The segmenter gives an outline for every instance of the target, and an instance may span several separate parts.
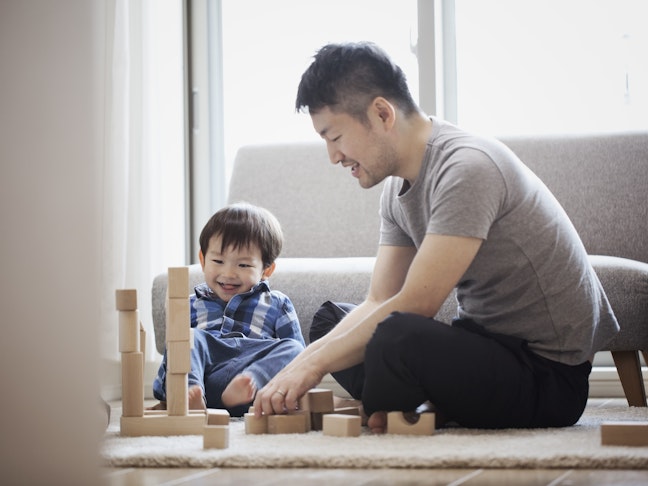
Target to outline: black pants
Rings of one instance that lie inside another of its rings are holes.
[[[469,320],[455,320],[451,326],[433,319],[413,314],[394,313],[378,325],[374,334],[367,345],[364,363],[332,374],[335,378],[354,398],[361,399],[366,413],[370,414],[377,411],[410,411],[429,400],[444,416],[464,427],[484,428],[559,427],[572,425],[578,421],[586,405],[589,389],[588,382],[591,366],[589,361],[573,367],[541,357],[529,350],[525,341],[514,337],[491,333]],[[310,340],[315,341],[330,331],[355,306],[348,304],[326,302],[316,314],[311,327]]]

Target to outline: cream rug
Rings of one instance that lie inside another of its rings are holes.
[[[325,436],[320,432],[279,435],[245,435],[243,422],[239,419],[231,421],[229,448],[222,450],[203,450],[202,436],[148,437],[126,438],[119,435],[119,417],[114,417],[107,431],[101,454],[106,465],[118,467],[173,467],[308,468],[561,468],[648,469],[648,447],[601,446],[599,425],[604,421],[627,420],[648,421],[648,408],[623,407],[588,407],[578,424],[570,428],[525,430],[512,429],[496,431],[453,428],[439,430],[435,435],[425,437],[386,435],[372,435],[365,429],[360,437],[342,438]]]

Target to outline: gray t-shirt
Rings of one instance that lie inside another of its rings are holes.
[[[432,117],[433,128],[419,175],[410,188],[404,179],[392,177],[386,181],[381,202],[381,245],[412,246],[419,248],[426,234],[438,234],[474,237],[485,240],[475,258],[457,286],[458,317],[471,319],[493,332],[515,336],[527,340],[532,351],[549,359],[571,365],[581,364],[603,347],[618,331],[618,325],[603,289],[588,259],[586,251],[568,216],[544,184],[505,146],[497,141],[473,136],[446,122]]]

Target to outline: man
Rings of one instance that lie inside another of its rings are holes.
[[[384,432],[387,410],[411,411],[428,401],[442,414],[462,426],[491,428],[567,426],[576,423],[585,408],[592,357],[618,330],[618,325],[581,242],[566,214],[544,184],[506,147],[495,140],[473,136],[437,118],[426,116],[413,101],[403,73],[375,44],[361,43],[323,46],[301,79],[296,104],[298,110],[308,109],[316,132],[325,140],[331,162],[348,168],[364,189],[386,180],[381,202],[381,226],[380,245],[367,298],[320,339],[311,343],[296,359],[256,394],[255,413],[282,413],[297,406],[298,399],[330,371],[354,397],[361,399],[372,431]],[[432,319],[454,287],[457,291],[457,317],[450,326]]]

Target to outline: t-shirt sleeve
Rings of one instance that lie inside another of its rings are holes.
[[[415,246],[413,241],[403,229],[399,225],[393,211],[399,211],[398,207],[389,203],[391,198],[395,198],[399,189],[397,186],[400,181],[399,179],[391,178],[386,181],[381,197],[380,208],[381,225],[380,230],[380,240],[378,244],[388,246]]]

